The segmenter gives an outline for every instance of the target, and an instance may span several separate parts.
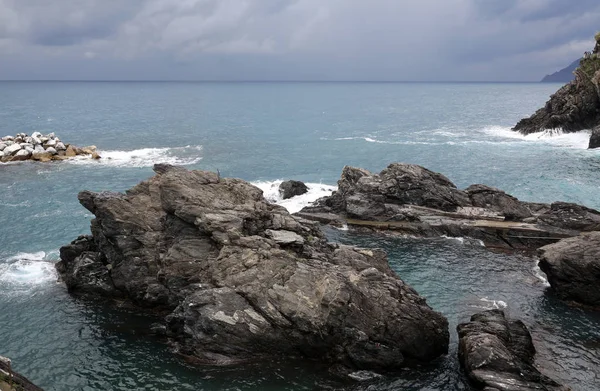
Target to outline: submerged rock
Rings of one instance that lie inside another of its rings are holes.
[[[534,365],[535,348],[530,334],[524,323],[519,320],[508,320],[502,310],[490,310],[473,315],[468,323],[459,324],[457,328],[459,336],[459,360],[468,377],[477,388],[486,391],[525,391],[529,390],[562,391],[569,391],[567,387],[562,386],[538,371]]]
[[[279,192],[283,199],[288,199],[300,195],[307,193],[309,189],[303,182],[293,180],[289,180],[281,183],[279,187]]]
[[[534,113],[531,117],[520,120],[513,129],[524,134],[533,133],[549,129],[561,129],[566,132],[573,132],[593,128],[600,125],[600,92],[599,88],[600,82],[600,34],[596,34],[596,46],[592,52],[586,54],[575,71],[575,79],[564,86],[551,96],[545,106]]]
[[[541,258],[539,264],[540,269],[545,273],[552,288],[560,298],[596,307],[600,307],[600,232],[588,232],[572,238],[564,239],[554,244],[542,247],[540,251]]]
[[[312,220],[340,225],[340,220],[351,226],[392,230],[419,236],[436,236],[469,237],[483,241],[487,246],[523,250],[533,250],[566,237],[576,236],[582,231],[600,230],[600,212],[580,205],[559,202],[550,204],[523,202],[499,189],[479,184],[469,186],[465,191],[460,190],[445,176],[412,164],[393,163],[378,174],[359,168],[344,166],[337,190],[331,196],[322,198],[313,205],[303,209],[296,215]]]
[[[384,252],[327,243],[314,223],[291,216],[284,208],[266,202],[261,190],[242,180],[218,177],[216,173],[155,164],[156,175],[122,194],[81,192],[78,201],[96,216],[91,225],[92,236],[82,237],[62,248],[57,270],[71,292],[126,299],[150,312],[166,313],[166,332],[179,352],[211,364],[224,364],[275,356],[313,358],[359,370],[395,370],[413,361],[426,362],[448,352],[448,321],[429,307],[423,299],[391,270]]]

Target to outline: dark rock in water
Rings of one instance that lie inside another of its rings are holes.
[[[91,225],[92,236],[81,237],[62,249],[57,269],[71,292],[123,298],[153,314],[167,312],[164,331],[181,354],[194,356],[204,363],[224,364],[275,356],[312,358],[358,370],[394,370],[413,362],[427,362],[447,352],[449,339],[447,320],[429,307],[423,299],[391,270],[384,252],[327,243],[316,224],[290,215],[285,208],[266,202],[260,189],[239,179],[219,178],[216,173],[158,165],[155,176],[122,194],[81,192],[79,201],[96,216]]]
[[[468,323],[459,324],[457,328],[459,336],[459,358],[461,365],[469,378],[478,389],[489,391],[525,391],[529,390],[568,391],[567,387],[562,386],[551,379],[541,374],[534,366],[535,349],[527,327],[519,320],[508,320],[502,310],[490,310],[473,315]]]
[[[548,129],[561,129],[566,132],[572,132],[594,128],[600,124],[600,35],[597,35],[595,48],[592,53],[588,53],[581,59],[579,67],[575,71],[575,79],[564,86],[551,96],[545,106],[534,113],[531,117],[520,120],[513,129],[524,134],[534,133]]]
[[[293,180],[289,180],[281,183],[279,187],[279,191],[283,199],[288,199],[300,195],[307,193],[309,189],[303,182]]]
[[[42,391],[44,390],[34,384],[29,380],[20,374],[12,370],[11,364],[11,360],[5,357],[0,356],[0,390],[5,391]]]
[[[588,149],[595,149],[600,147],[600,126],[595,126],[597,127],[593,128],[591,134],[588,146]]]
[[[538,266],[545,273],[552,288],[560,298],[596,307],[600,306],[600,232],[588,232],[572,238],[564,239],[554,244],[540,248],[541,259]]]
[[[479,184],[470,186],[464,191],[460,190],[447,178],[417,165],[393,163],[377,175],[361,168],[344,167],[337,189],[331,196],[320,199],[313,205],[303,209],[295,215],[308,219],[338,226],[345,224],[352,226],[398,231],[412,235],[433,237],[437,236],[468,237],[481,240],[486,246],[530,251],[566,237],[576,236],[582,231],[600,230],[600,212],[575,204],[560,203],[548,204],[523,202],[499,189]]]

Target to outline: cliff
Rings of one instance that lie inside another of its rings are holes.
[[[550,129],[561,129],[566,132],[573,132],[593,128],[600,125],[600,32],[596,37],[596,44],[594,50],[585,54],[575,72],[575,79],[558,90],[545,105],[531,116],[520,120],[513,129],[524,134],[528,134]]]

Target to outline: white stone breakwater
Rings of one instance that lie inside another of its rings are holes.
[[[96,146],[78,147],[62,142],[53,132],[45,135],[39,132],[34,132],[30,136],[25,133],[19,133],[14,136],[5,136],[0,139],[0,161],[4,163],[9,162],[32,160],[43,162],[55,160],[64,160],[78,156],[86,155],[94,159],[100,159],[100,155],[96,151]]]

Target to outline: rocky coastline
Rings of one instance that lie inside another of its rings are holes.
[[[39,132],[33,132],[30,137],[27,133],[19,133],[14,136],[5,136],[0,139],[0,162],[4,163],[30,160],[44,162],[64,160],[78,156],[86,155],[94,159],[101,159],[94,146],[89,146],[80,148],[64,142],[53,133],[50,133],[45,135]]]
[[[162,329],[176,351],[202,363],[222,365],[275,357],[297,357],[325,362],[341,374],[358,370],[394,371],[414,363],[427,363],[447,353],[449,341],[448,322],[442,315],[432,310],[423,298],[390,269],[385,252],[328,243],[315,223],[289,214],[285,208],[266,202],[261,190],[242,180],[219,177],[216,173],[155,164],[156,175],[122,194],[80,192],[79,202],[96,216],[91,223],[92,235],[80,237],[60,250],[61,261],[56,265],[59,274],[71,293],[126,301],[150,313],[164,315]]]
[[[585,130],[592,130],[592,134],[598,133],[600,124],[600,33],[595,36],[596,43],[592,52],[587,52],[581,60],[579,65],[574,72],[575,78],[552,95],[547,103],[528,118],[521,119],[512,130],[525,134],[533,133],[551,129],[560,129],[565,132],[575,132]],[[596,148],[600,145],[597,137],[591,137],[589,148]]]

